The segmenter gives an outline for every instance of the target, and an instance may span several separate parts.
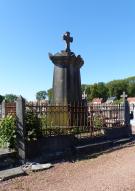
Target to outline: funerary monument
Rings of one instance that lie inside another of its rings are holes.
[[[61,52],[54,54],[55,55],[49,54],[50,61],[51,60],[52,61],[54,65],[53,82],[53,93],[52,104],[64,104],[81,103],[82,100],[81,83],[80,69],[84,63],[84,62],[80,55],[76,56],[74,52],[71,51],[70,47],[70,43],[73,42],[73,38],[70,36],[70,32],[66,32],[63,36],[63,40],[65,40],[66,44],[66,49],[61,51]]]

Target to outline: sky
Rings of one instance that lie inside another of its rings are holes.
[[[84,65],[81,69],[81,78],[82,84],[91,84],[99,82],[107,82],[113,80],[126,78],[135,75],[135,1],[134,0],[0,0],[0,94],[3,95],[11,93],[22,96],[29,100],[35,100],[36,91],[46,90],[52,87],[53,71],[54,67],[53,63],[49,60],[48,53],[52,53],[53,54],[65,49],[65,43],[62,39],[63,34],[67,31],[70,31],[73,41],[71,45],[71,49],[76,55],[80,54],[84,60]]]

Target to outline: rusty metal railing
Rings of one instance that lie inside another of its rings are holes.
[[[86,135],[89,136],[97,136],[103,133],[104,128],[113,128],[124,127],[124,106],[119,104],[118,105],[106,104],[102,104],[98,105],[90,104],[87,106],[82,105],[84,104],[60,105],[48,105],[43,103],[35,102],[28,102],[30,103],[26,103],[26,112],[30,111],[36,114],[36,116],[40,119],[42,128],[42,134],[45,136],[49,136],[71,134],[82,136]]]

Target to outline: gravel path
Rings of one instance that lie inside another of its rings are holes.
[[[32,173],[28,176],[16,178],[5,182],[0,182],[0,191],[135,191],[135,145],[132,146],[98,156],[97,158],[79,161],[74,163],[70,163],[66,162],[65,163],[57,164],[52,168],[48,170]]]

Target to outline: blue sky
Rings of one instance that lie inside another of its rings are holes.
[[[11,93],[23,96],[29,100],[33,100],[37,91],[49,89],[52,85],[53,71],[53,65],[48,57],[48,52],[55,53],[65,49],[65,44],[62,39],[63,32],[70,31],[75,41],[71,45],[71,50],[83,57],[85,63],[81,70],[82,83],[91,84],[97,82],[107,82],[111,80],[124,78],[135,75],[135,1],[133,0],[52,0],[0,0],[0,94],[5,95],[3,94]]]

